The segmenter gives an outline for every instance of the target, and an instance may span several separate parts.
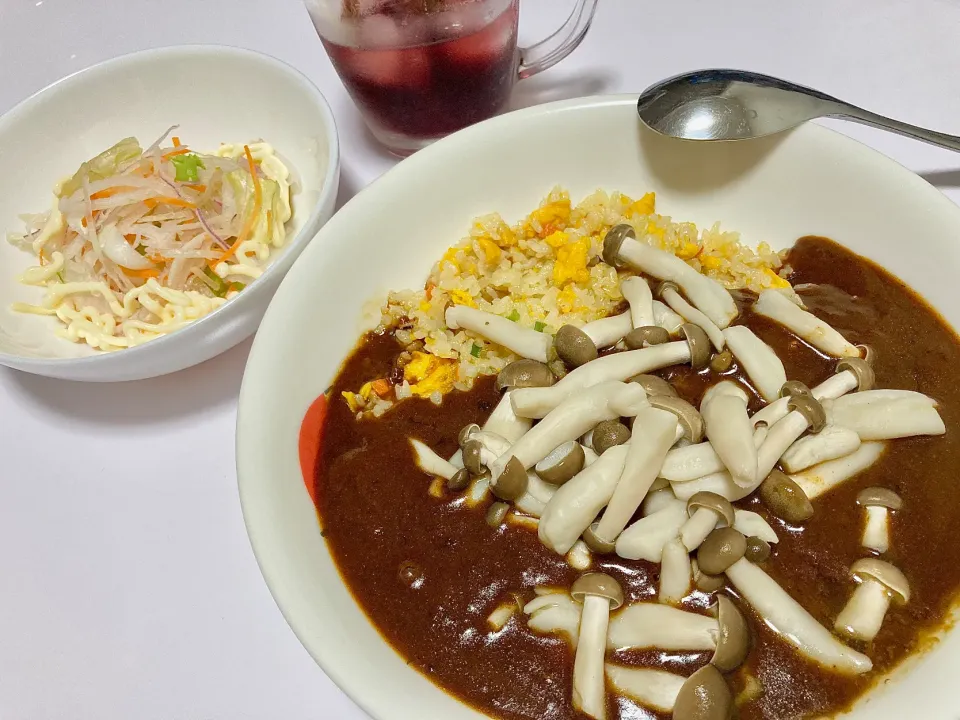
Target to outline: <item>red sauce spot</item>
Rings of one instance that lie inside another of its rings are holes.
[[[315,475],[321,447],[323,424],[327,414],[327,400],[325,395],[320,395],[309,407],[302,422],[299,437],[299,457],[304,483],[312,500],[316,506],[315,485]]]

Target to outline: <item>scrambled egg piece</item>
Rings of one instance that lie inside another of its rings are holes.
[[[767,275],[770,281],[770,286],[773,288],[786,288],[790,287],[790,283],[781,277],[775,272],[769,269],[764,269],[765,274]]]
[[[655,212],[655,201],[656,197],[654,192],[648,192],[638,200],[631,204],[627,210],[627,215],[648,215]]]
[[[557,301],[559,309],[563,312],[571,312],[574,310],[576,302],[576,294],[572,284],[566,286],[558,295]]]
[[[569,199],[565,199],[549,203],[535,210],[530,216],[531,220],[536,220],[541,227],[540,236],[544,237],[550,234],[557,229],[566,226],[569,220],[571,212],[571,204]]]
[[[457,377],[457,367],[454,361],[437,357],[424,352],[414,352],[412,360],[404,367],[404,378],[410,385],[411,392],[416,396],[425,397],[437,392],[444,394],[452,390]]]
[[[494,241],[487,237],[480,237],[476,240],[488,263],[493,264],[499,261],[501,254],[500,248]]]
[[[584,283],[588,281],[590,276],[588,268],[589,238],[582,238],[574,242],[567,244],[557,249],[557,258],[554,266],[552,279],[555,285],[559,287],[570,281]]]
[[[471,295],[463,290],[455,289],[450,291],[450,295],[452,302],[456,305],[462,305],[473,308],[477,308],[477,304]]]

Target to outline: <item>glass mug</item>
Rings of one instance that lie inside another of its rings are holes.
[[[375,137],[393,153],[406,156],[445,135],[492,116],[505,107],[514,83],[553,66],[577,48],[591,25],[598,0],[579,0],[565,24],[545,40],[525,49],[517,47],[518,0],[305,0],[310,17],[338,74]]]

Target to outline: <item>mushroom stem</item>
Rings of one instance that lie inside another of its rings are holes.
[[[627,697],[644,707],[665,713],[672,711],[681,688],[685,681],[684,677],[669,672],[645,668],[626,667],[612,664],[606,664],[606,674],[612,688],[619,694]]]
[[[525,469],[529,469],[564,442],[577,439],[587,431],[602,421],[623,417],[632,417],[648,405],[645,392],[638,384],[613,381],[593,386],[566,399],[534,426],[494,462],[490,468],[494,487],[512,456],[520,461]],[[514,390],[514,397],[522,390]]]
[[[650,562],[661,563],[664,546],[673,538],[677,536],[681,528],[688,519],[685,501],[675,500],[665,507],[642,518],[631,525],[620,534],[615,545],[615,553],[623,558],[633,560],[642,559]]]
[[[566,483],[558,488],[542,513],[538,530],[538,536],[543,544],[560,554],[566,554],[611,498],[623,469],[630,443],[610,449]]]
[[[737,307],[730,293],[717,282],[695,270],[677,256],[639,242],[627,236],[619,247],[618,256],[619,260],[639,271],[659,279],[672,281],[680,287],[696,308],[702,312],[716,325],[721,329],[727,327],[738,314]]]
[[[768,403],[777,400],[780,389],[787,380],[783,364],[772,348],[764,342],[745,326],[730,326],[723,333],[729,348],[763,399]]]
[[[660,583],[658,597],[660,603],[671,605],[679,604],[688,593],[692,582],[692,567],[688,550],[680,538],[675,538],[664,545],[660,573]]]
[[[691,356],[688,342],[676,341],[641,349],[611,354],[592,361],[570,372],[561,380],[551,387],[519,388],[512,392],[511,397],[514,412],[521,417],[542,418],[571,396],[582,390],[607,381],[625,381],[631,377],[673,365],[689,362]]]
[[[680,530],[680,538],[687,551],[695,550],[717,525],[718,513],[708,508],[699,508],[687,521]]]
[[[426,473],[432,475],[441,477],[448,481],[457,472],[458,468],[448,461],[441,457],[425,444],[419,440],[413,438],[409,438],[409,442],[415,453],[415,459],[418,467]]]
[[[528,482],[526,492],[514,501],[516,508],[526,514],[540,519],[546,506],[559,488],[544,481],[535,472],[531,471],[528,474]]]
[[[598,720],[605,720],[606,710],[604,660],[605,662],[606,641],[610,611],[610,601],[605,597],[594,595],[587,595],[583,600],[577,649],[574,664],[573,687],[573,704],[575,708]]]
[[[836,630],[858,640],[867,641],[872,641],[880,629],[891,601],[891,597],[888,590],[880,583],[867,577],[857,587],[849,600],[837,618],[835,624]]]
[[[608,542],[614,542],[627,525],[656,478],[665,456],[675,441],[677,418],[673,413],[653,407],[646,407],[637,412],[634,425],[636,429],[631,440],[623,471],[612,497],[596,528],[596,536]]]
[[[782,419],[770,428],[766,438],[758,451],[758,466],[757,475],[753,485],[754,490],[776,465],[783,454],[802,435],[809,425],[807,418],[797,410],[790,412]]]
[[[709,441],[672,449],[667,455],[660,472],[660,476],[671,482],[683,483],[696,480],[710,474],[721,472],[725,470],[725,466],[711,443]],[[759,448],[766,436],[767,430],[765,426],[752,430],[754,448]]]
[[[633,329],[632,314],[629,310],[623,313],[587,323],[581,328],[594,343],[598,349],[603,349],[614,345]]]
[[[829,355],[836,357],[860,357],[860,351],[827,323],[814,315],[802,309],[781,292],[776,290],[764,290],[759,295],[753,307],[754,311],[775,321],[818,349]]]
[[[862,539],[862,546],[882,554],[888,552],[890,543],[889,532],[889,509],[883,506],[866,506],[866,522]]]
[[[511,442],[516,442],[531,428],[532,422],[527,418],[518,417],[514,412],[510,397],[513,391],[507,391],[482,427],[486,431],[496,433]]]
[[[506,318],[487,312],[461,305],[455,305],[448,308],[445,313],[446,324],[452,331],[461,328],[475,333],[492,342],[500,345],[522,357],[544,363],[548,362],[548,356],[551,340],[549,335],[529,328],[525,328]]]
[[[746,559],[741,558],[726,570],[727,577],[736,588],[742,598],[754,608],[768,626],[788,643],[797,648],[801,654],[824,667],[844,673],[861,674],[869,671],[873,667],[870,658],[844,645],[822,626],[795,600],[761,569]]]
[[[945,433],[945,426],[935,406],[935,401],[923,394],[896,390],[896,396],[885,390],[873,390],[846,395],[824,405],[831,422],[856,432],[861,440],[882,440],[924,435],[940,435]]]
[[[630,306],[631,319],[633,328],[655,325],[652,293],[646,280],[638,276],[631,276],[621,280],[620,287],[621,293]]]
[[[714,651],[717,645],[718,623],[716,618],[689,612],[663,604],[641,602],[629,605],[614,615],[610,622],[607,638],[607,647],[612,650],[655,648],[665,650],[684,650],[688,651],[705,650]]]
[[[860,381],[851,370],[845,370],[832,376],[810,390],[814,398],[821,401],[838,398],[857,389]],[[784,417],[790,412],[788,405],[789,397],[783,397],[771,403],[753,415],[751,420],[755,426],[761,423],[772,426]]]
[[[716,349],[721,352],[725,346],[725,339],[722,331],[707,315],[697,309],[689,303],[672,287],[666,286],[661,289],[661,296],[668,306],[678,314],[686,321],[694,324],[703,329]]]
[[[665,329],[669,334],[674,335],[679,332],[681,326],[685,322],[683,318],[672,310],[664,303],[658,300],[653,301],[654,320],[655,324]]]
[[[766,520],[758,514],[748,510],[736,509],[735,516],[734,528],[747,537],[756,537],[768,543],[778,543],[779,539],[776,533]]]
[[[679,499],[688,500],[697,493],[703,491],[713,492],[731,501],[738,500],[749,495],[752,491],[738,486],[733,480],[729,472],[722,470],[687,482],[671,482],[671,488]],[[768,430],[765,425],[758,425],[754,432],[754,443],[757,448],[762,444],[766,437]]]
[[[798,472],[814,465],[848,455],[857,450],[861,444],[861,440],[857,433],[847,428],[831,424],[819,433],[802,437],[792,444],[782,455],[780,462],[785,471],[792,473]]]
[[[556,591],[544,593],[539,595],[524,606],[523,611],[529,616],[527,624],[530,629],[543,634],[554,634],[563,636],[573,648],[577,648],[578,628],[580,623],[581,607],[570,595],[565,592]]]
[[[886,442],[863,442],[856,451],[847,456],[816,465],[790,476],[801,488],[807,496],[811,500],[851,478],[874,464],[880,457],[886,448]]]
[[[569,566],[578,571],[584,571],[589,569],[592,564],[592,554],[589,548],[583,540],[577,540],[574,544],[570,551],[566,554],[566,560]]]
[[[758,450],[754,442],[754,430],[747,412],[747,395],[740,387],[729,381],[724,381],[707,391],[701,404],[701,414],[704,420],[706,436],[736,484],[742,487],[750,487],[756,480],[758,469]]]

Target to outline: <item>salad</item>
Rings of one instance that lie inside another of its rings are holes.
[[[19,279],[24,283],[46,289],[38,304],[15,303],[14,311],[58,317],[60,336],[104,351],[130,347],[176,330],[216,309],[261,275],[272,252],[286,244],[286,224],[292,216],[290,172],[268,143],[225,144],[212,153],[198,153],[175,136],[167,140],[174,127],[145,149],[131,136],[82,164],[73,176],[55,185],[52,207],[48,213],[22,216],[26,230],[7,239],[37,258],[37,265],[27,269]]]

